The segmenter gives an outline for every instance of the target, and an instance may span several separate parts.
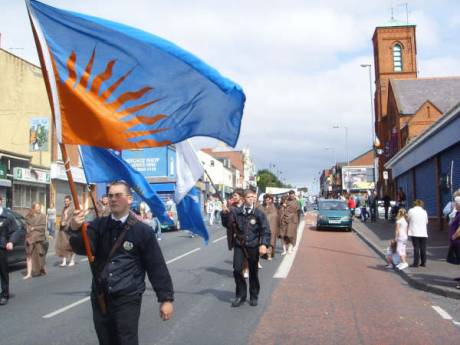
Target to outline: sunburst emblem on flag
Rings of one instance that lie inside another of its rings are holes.
[[[120,135],[116,138],[122,143],[135,143],[151,146],[162,146],[170,144],[170,140],[158,141],[152,138],[154,134],[172,129],[170,128],[155,128],[154,124],[168,116],[160,113],[152,115],[137,115],[136,113],[163,99],[157,98],[133,106],[125,107],[126,103],[132,101],[138,101],[154,88],[150,86],[145,86],[133,91],[123,92],[114,101],[108,101],[116,90],[122,85],[135,68],[129,70],[116,80],[111,81],[116,60],[112,60],[107,63],[103,72],[95,76],[89,86],[89,82],[92,76],[92,70],[96,55],[95,48],[79,80],[77,74],[77,55],[75,51],[71,53],[66,62],[68,73],[67,79],[62,82],[56,68],[54,59],[52,59],[58,81],[57,86],[61,103],[61,112],[77,112],[80,119],[77,124],[73,122],[67,126],[78,126],[71,129],[78,134],[78,130],[92,130],[96,129],[106,131],[112,131],[114,135]],[[92,122],[86,114],[93,114],[97,116],[97,120]],[[102,85],[108,86],[101,92]],[[63,122],[63,127],[67,124]]]

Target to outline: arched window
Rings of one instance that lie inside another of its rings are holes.
[[[394,71],[397,72],[401,72],[402,70],[402,48],[400,44],[398,43],[393,46],[393,57]]]

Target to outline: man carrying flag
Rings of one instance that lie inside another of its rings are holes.
[[[172,281],[167,267],[154,233],[149,226],[137,220],[130,212],[130,206],[132,202],[132,195],[128,184],[122,181],[111,183],[108,194],[111,212],[111,216],[99,218],[88,225],[88,234],[95,256],[93,266],[93,279],[91,293],[91,297],[93,312],[93,320],[100,345],[138,345],[138,323],[141,309],[142,295],[145,290],[145,274],[146,272],[160,304],[160,315],[163,320],[168,320],[172,317],[174,296]],[[76,210],[71,222],[72,234],[70,240],[73,250],[78,254],[85,254],[84,246],[80,229],[85,220],[84,211]],[[104,299],[106,310],[101,309],[100,299]]]
[[[75,230],[81,227],[81,233],[74,233],[71,243],[79,253],[84,248],[93,272],[92,299],[95,325],[101,344],[137,344],[137,327],[142,293],[146,287],[142,280],[146,271],[157,294],[163,319],[170,319],[172,312],[172,284],[153,232],[147,226],[133,221],[128,212],[132,197],[127,184],[112,184],[109,194],[112,216],[97,220],[91,224],[87,233],[83,215],[79,210],[78,200],[64,143],[122,150],[126,149],[162,146],[180,142],[195,136],[209,136],[235,147],[239,135],[245,100],[245,96],[240,86],[219,74],[216,70],[185,50],[159,37],[119,23],[55,8],[34,0],[25,0],[39,57],[65,167],[76,210],[71,227]],[[196,206],[193,188],[186,190],[178,200],[186,206]],[[193,217],[190,227],[206,236],[207,232]],[[133,272],[124,273],[119,267],[122,262],[132,265]],[[145,262],[130,262],[128,253],[139,255]],[[123,277],[131,277],[133,285],[125,285],[128,281]],[[114,222],[121,221],[122,226]]]

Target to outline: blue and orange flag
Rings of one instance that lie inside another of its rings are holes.
[[[80,155],[87,183],[110,183],[117,180],[123,180],[141,197],[143,201],[147,203],[156,216],[163,222],[168,222],[168,218],[165,205],[143,175],[130,166],[127,162],[110,150],[96,147],[84,146],[80,146]]]
[[[161,146],[182,141],[193,136],[206,136],[218,139],[234,147],[238,139],[243,112],[245,96],[240,86],[221,75],[214,69],[193,55],[170,42],[141,30],[106,20],[55,8],[33,0],[26,0],[27,6],[51,101],[55,119],[57,136],[60,143],[86,145],[117,149],[122,149]]]

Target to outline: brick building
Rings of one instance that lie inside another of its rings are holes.
[[[434,78],[418,78],[417,71],[416,26],[414,25],[392,20],[387,25],[376,27],[373,37],[375,76],[376,89],[375,94],[375,130],[382,148],[378,164],[378,181],[377,190],[382,194],[393,194],[395,190],[392,179],[391,170],[387,171],[389,175],[388,183],[384,183],[383,174],[385,164],[407,144],[423,133],[460,100],[460,77]]]

